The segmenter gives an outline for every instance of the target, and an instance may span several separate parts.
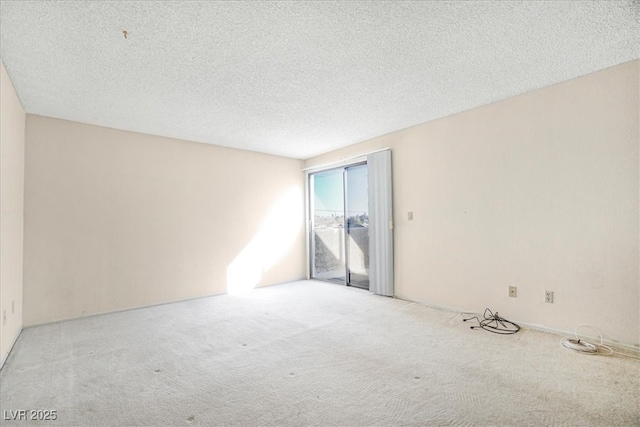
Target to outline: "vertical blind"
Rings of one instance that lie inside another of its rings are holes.
[[[368,177],[369,214],[369,247],[370,263],[369,278],[370,282],[369,291],[375,294],[393,296],[394,292],[393,246],[392,185],[391,150],[384,150],[367,155]]]

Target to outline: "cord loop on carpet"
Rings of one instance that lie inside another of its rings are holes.
[[[498,312],[494,313],[488,308],[486,308],[481,321],[476,315],[462,320],[465,322],[469,320],[476,319],[479,325],[469,327],[472,329],[480,328],[493,333],[500,334],[515,334],[520,330],[520,326],[515,323],[503,318],[499,316]]]

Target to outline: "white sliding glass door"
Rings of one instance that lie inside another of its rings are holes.
[[[309,175],[309,186],[311,221],[310,234],[311,278],[323,280],[369,289],[369,217],[367,165],[365,163],[313,173]]]

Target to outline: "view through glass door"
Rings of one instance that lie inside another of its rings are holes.
[[[369,280],[368,185],[366,163],[309,174],[309,182],[311,210],[311,278],[369,289]]]

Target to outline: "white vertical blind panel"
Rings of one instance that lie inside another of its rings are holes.
[[[394,292],[393,273],[393,243],[392,188],[391,150],[386,150],[367,155],[369,199],[369,244],[370,266],[369,276],[370,284],[369,289],[371,293],[387,296],[393,296]]]

